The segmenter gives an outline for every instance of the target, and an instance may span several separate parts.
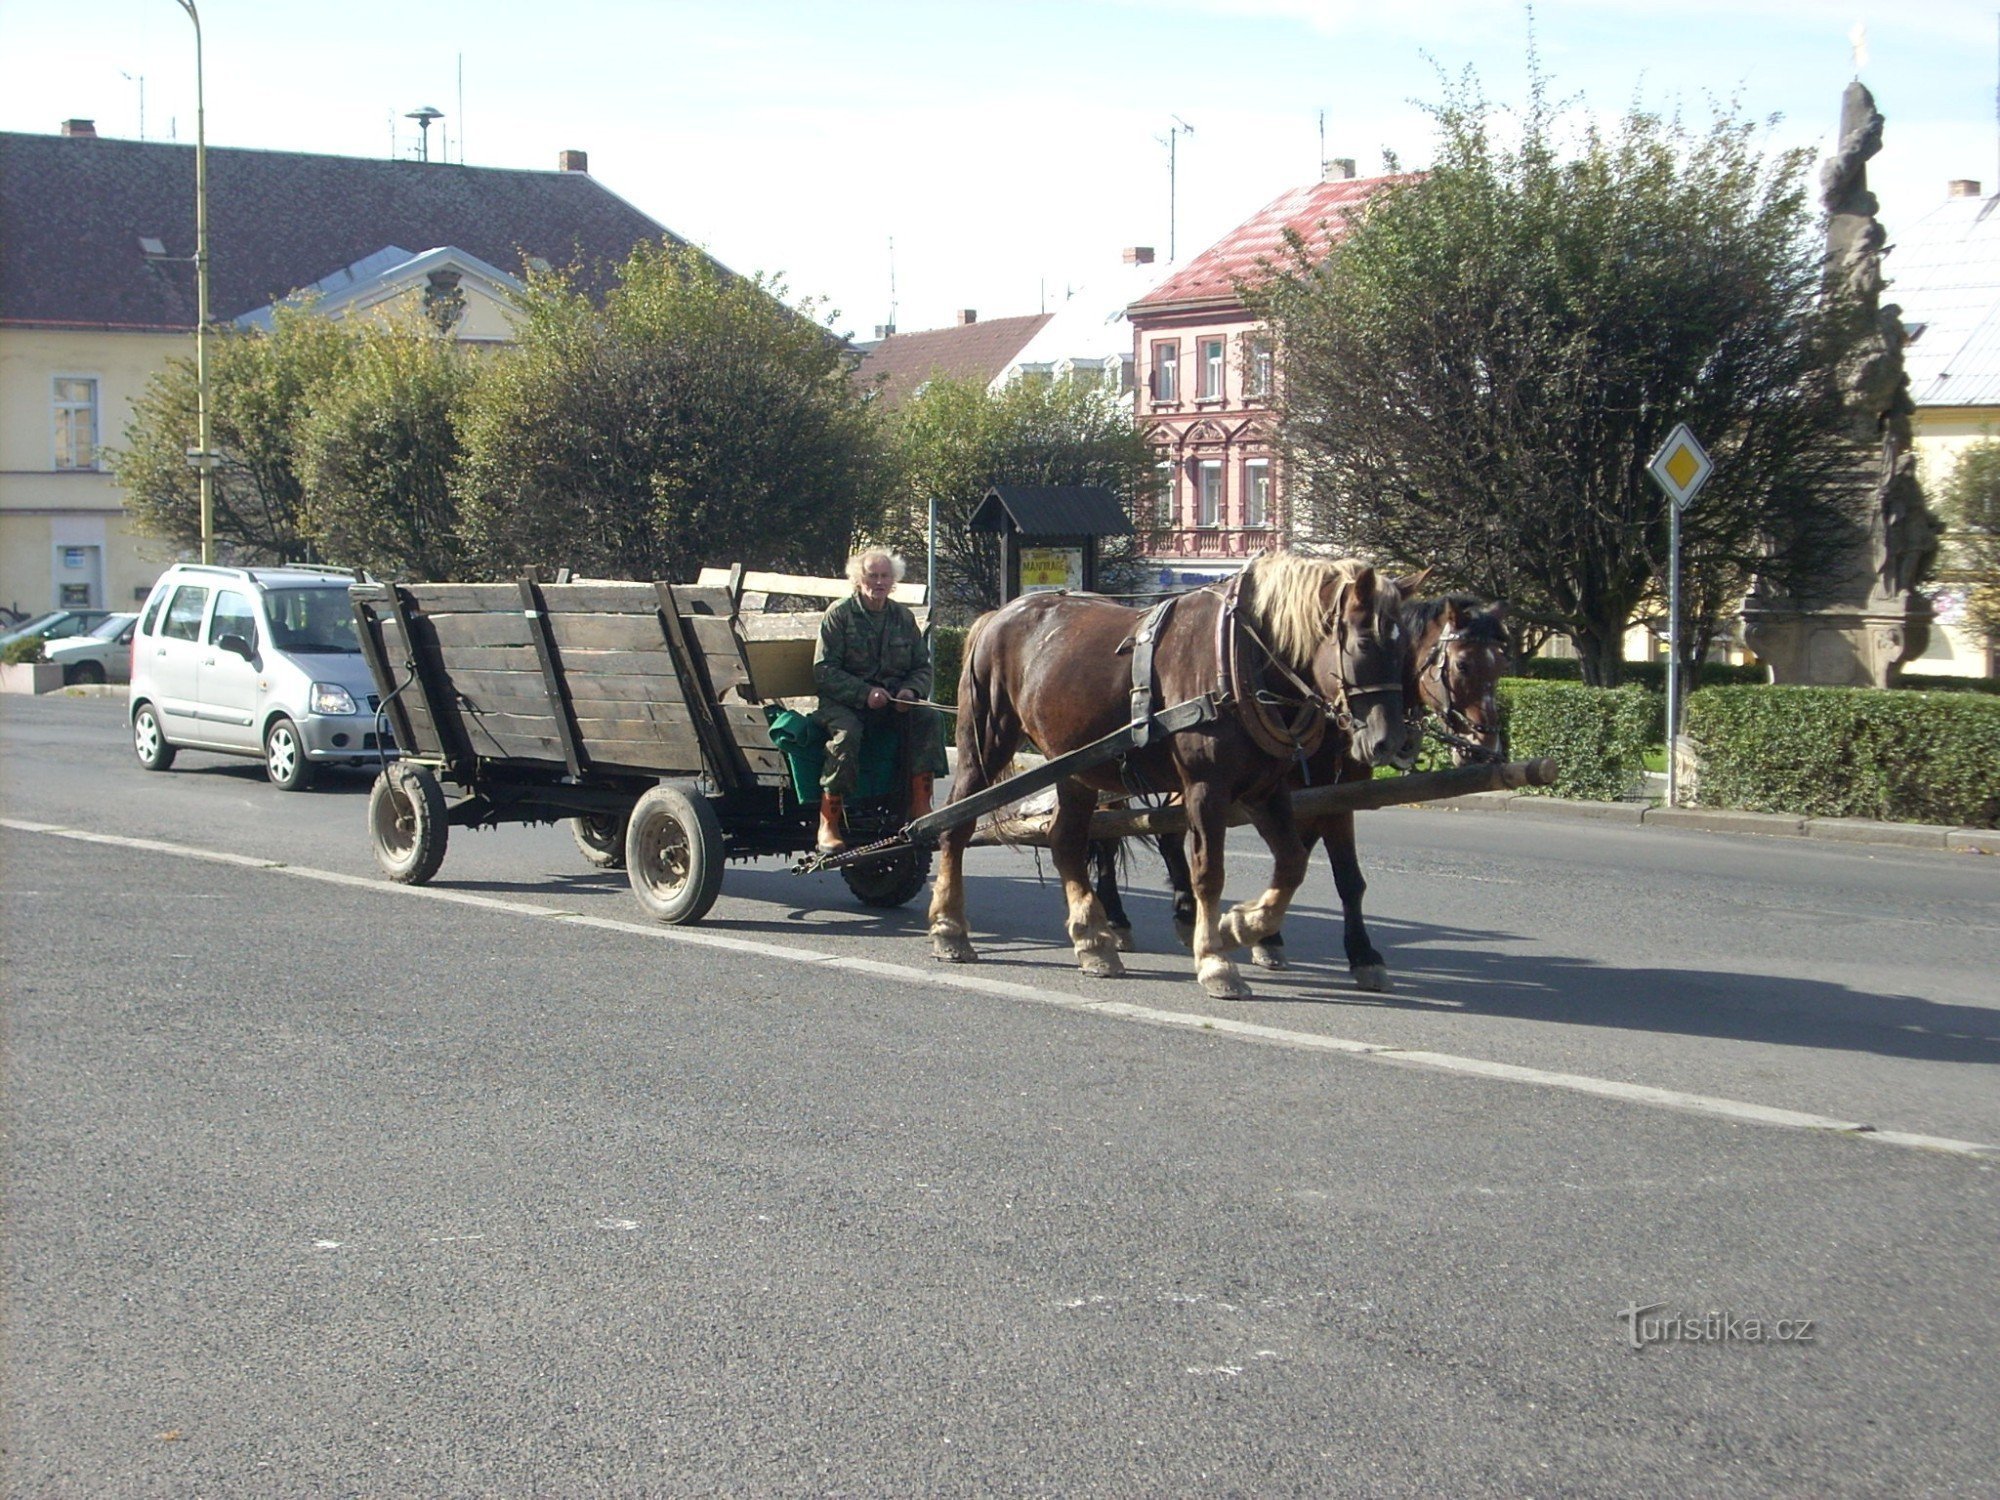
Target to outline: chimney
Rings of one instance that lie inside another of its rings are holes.
[[[1155,247],[1145,246],[1127,247],[1122,253],[1122,262],[1127,265],[1146,265],[1153,264],[1155,259]]]
[[[61,133],[64,137],[96,139],[97,135],[94,120],[73,118],[62,122]]]
[[[1948,197],[1953,198],[1976,198],[1980,196],[1982,184],[1979,180],[1965,179],[1953,179],[1948,184]]]
[[[564,150],[559,153],[558,171],[589,174],[588,155],[585,150]]]
[[[956,320],[956,325],[961,327],[975,324],[977,320],[977,311],[969,308],[959,311]]]
[[[892,323],[881,325],[875,325],[874,334],[877,341],[893,336],[896,332],[896,326]]]
[[[1323,161],[1323,182],[1351,180],[1356,177],[1356,160],[1352,158],[1331,158]]]

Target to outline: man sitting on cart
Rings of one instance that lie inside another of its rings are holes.
[[[900,729],[904,735],[904,763],[911,767],[909,815],[913,819],[931,810],[938,714],[926,705],[932,692],[933,668],[929,643],[910,609],[890,597],[903,572],[902,560],[885,550],[871,547],[850,558],[845,572],[855,591],[828,608],[821,622],[814,660],[814,679],[821,698],[813,716],[826,732],[817,848],[822,852],[836,852],[846,845],[844,799],[856,791],[863,728]]]

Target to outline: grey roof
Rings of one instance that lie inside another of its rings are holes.
[[[1018,533],[1031,537],[1132,534],[1133,525],[1112,491],[1100,488],[1073,486],[997,486],[990,488],[968,523],[973,530],[1003,531],[1005,519],[1011,519]]]
[[[582,285],[596,292],[638,243],[673,236],[583,172],[503,169],[210,146],[208,155],[212,317],[224,322],[286,296],[390,246],[455,246],[502,269],[519,268],[526,256],[580,268]],[[194,148],[184,144],[0,132],[0,324],[185,330],[194,323]],[[163,244],[165,258],[147,252],[146,239]]]
[[[2000,197],[1951,198],[1896,236],[1886,269],[1891,281],[1883,299],[1900,305],[1902,319],[1912,338],[1904,353],[1912,398],[1919,408],[2000,405]]]

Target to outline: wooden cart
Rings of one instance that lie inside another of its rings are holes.
[[[849,590],[844,581],[755,574],[711,569],[697,585],[632,582],[465,584],[354,584],[351,595],[362,643],[401,757],[383,769],[369,798],[369,825],[377,861],[391,880],[419,885],[437,874],[451,828],[569,819],[580,850],[598,868],[624,867],[635,895],[651,916],[670,923],[698,922],[714,904],[725,861],[811,852],[816,828],[816,793],[803,802],[789,760],[772,736],[769,707],[809,695],[819,608],[776,612],[746,607],[789,595],[811,605]],[[900,906],[915,896],[929,877],[929,849],[907,843],[841,868],[849,888],[867,906]],[[905,823],[906,789],[848,802],[848,822],[856,843],[880,841]],[[922,588],[903,586],[898,597],[921,605]]]

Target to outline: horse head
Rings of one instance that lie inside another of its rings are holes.
[[[1349,756],[1366,765],[1390,764],[1404,770],[1415,762],[1417,741],[1406,716],[1406,693],[1410,690],[1409,651],[1399,619],[1401,592],[1397,583],[1381,578],[1370,565],[1348,560],[1338,564],[1324,586],[1326,628],[1311,658],[1315,687],[1345,720],[1339,727],[1346,732]]]
[[[1497,683],[1509,665],[1503,604],[1484,605],[1461,595],[1437,601],[1432,616],[1419,625],[1412,624],[1413,647],[1419,663],[1418,685],[1423,701],[1454,735],[1477,745],[1497,757],[1503,753]],[[1452,746],[1453,763],[1463,765],[1472,755],[1464,745]]]

